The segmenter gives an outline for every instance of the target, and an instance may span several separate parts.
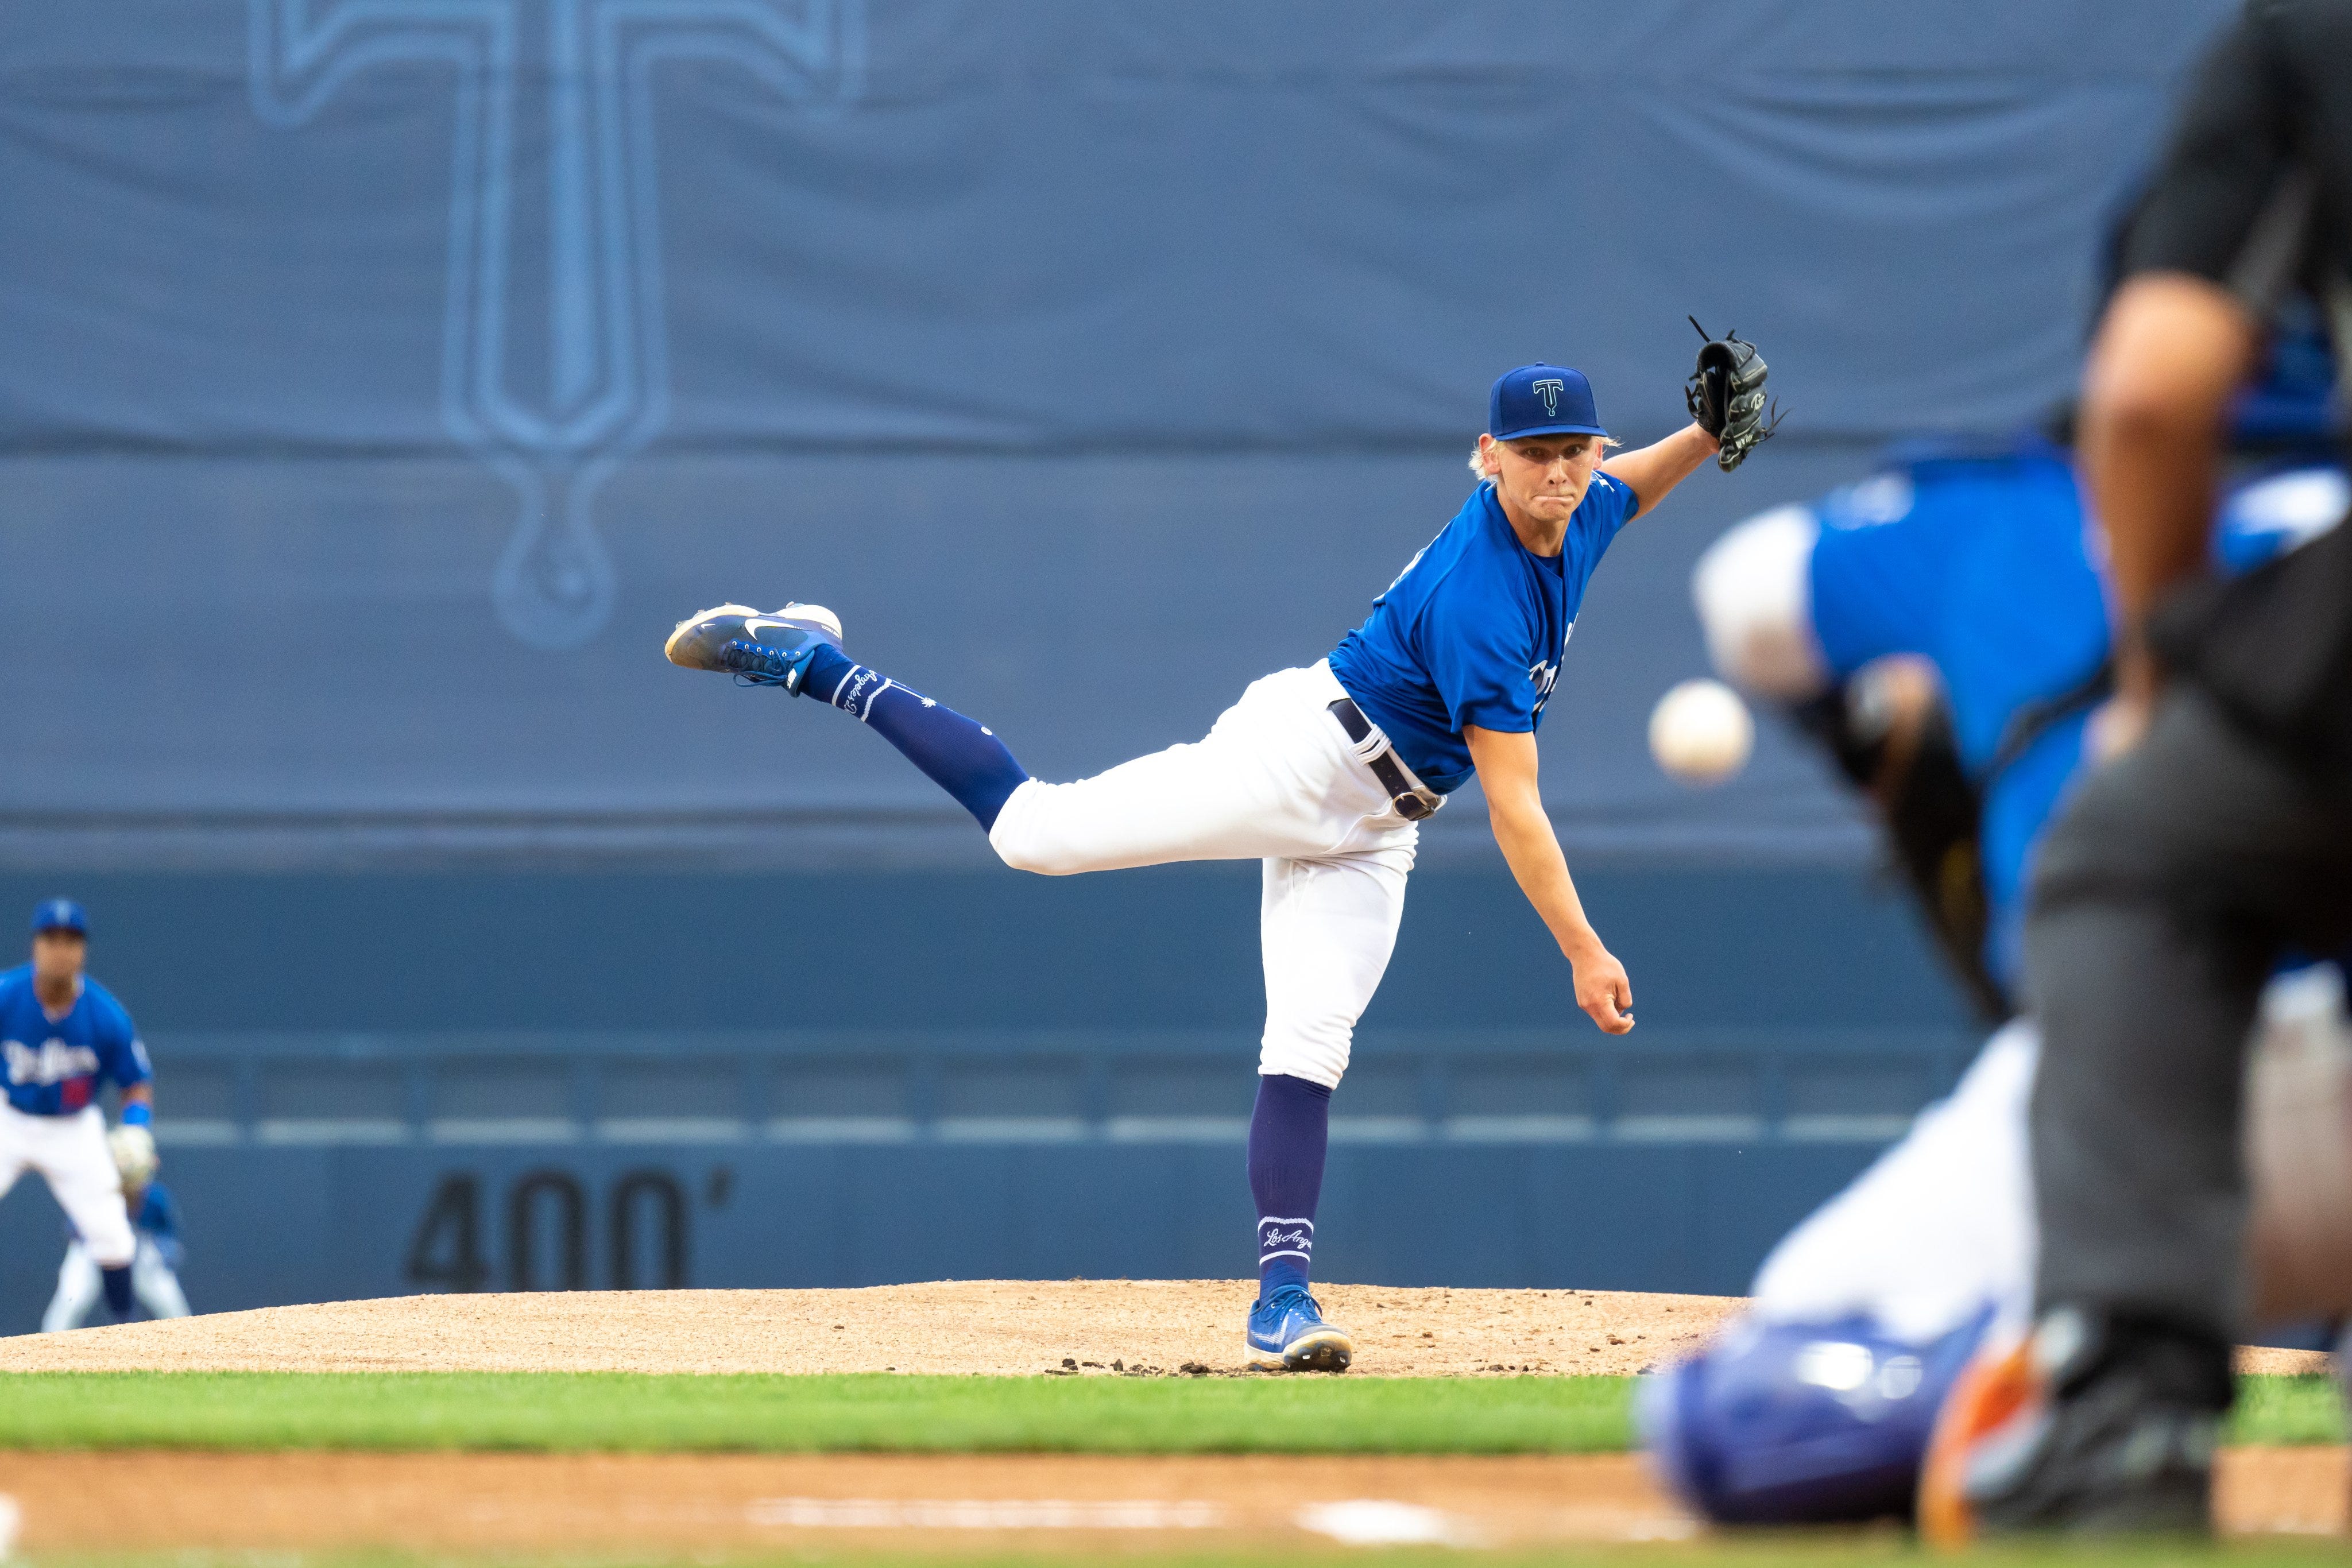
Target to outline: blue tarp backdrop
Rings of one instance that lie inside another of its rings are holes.
[[[38,682],[47,724],[16,723],[0,788],[0,861],[267,860],[474,849],[694,851],[729,859],[985,853],[919,779],[855,727],[661,665],[657,641],[677,615],[722,598],[822,600],[845,612],[855,652],[997,725],[1036,772],[1068,776],[1198,733],[1254,674],[1320,655],[1458,503],[1488,381],[1538,355],[1584,366],[1613,425],[1636,441],[1671,429],[1694,340],[1683,313],[1759,340],[1792,416],[1785,437],[1732,478],[1708,474],[1625,538],[1595,584],[1548,731],[1552,795],[1572,840],[1643,849],[1852,850],[1850,814],[1800,758],[1774,745],[1735,789],[1699,798],[1668,785],[1639,752],[1649,703],[1700,664],[1685,585],[1689,559],[1727,521],[1858,474],[1874,441],[1928,425],[1994,430],[2031,416],[2072,378],[2106,215],[2157,138],[2163,98],[2227,5],[1700,5],[963,4],[942,0],[127,0],[103,6],[13,6],[0,27],[0,661]]]

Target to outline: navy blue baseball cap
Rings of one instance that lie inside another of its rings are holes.
[[[69,899],[58,898],[43,902],[35,910],[31,927],[35,934],[62,930],[87,936],[88,925],[85,912],[78,903]]]
[[[1600,423],[1589,380],[1578,370],[1538,362],[1514,369],[1496,381],[1491,390],[1488,434],[1497,440],[1559,434],[1586,434],[1606,438],[1608,433]]]

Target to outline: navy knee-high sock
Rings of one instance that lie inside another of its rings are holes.
[[[1252,1193],[1257,1206],[1261,1301],[1287,1286],[1306,1287],[1310,1275],[1316,1211],[1327,1157],[1330,1089],[1292,1075],[1261,1075],[1248,1140],[1247,1165]]]
[[[992,828],[1006,800],[1029,776],[989,728],[851,660],[827,644],[812,655],[799,692],[846,711],[880,734],[977,819],[984,831]]]
[[[128,1265],[116,1268],[100,1268],[101,1282],[106,1301],[117,1322],[130,1319],[134,1307],[131,1270]]]

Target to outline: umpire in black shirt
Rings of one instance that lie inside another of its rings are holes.
[[[2123,278],[2098,331],[2086,374],[2080,444],[2088,486],[2108,538],[2117,633],[2117,690],[2091,742],[2107,759],[2042,849],[2028,932],[2030,988],[2046,1040],[2030,1122],[2041,1236],[2037,1332],[2007,1373],[2029,1393],[2018,1417],[1954,1398],[1923,1499],[1931,1520],[1941,1499],[1987,1531],[2209,1529],[2211,1448],[2232,1393],[2229,1346],[2242,1327],[2246,1186],[2239,1134],[2245,1046],[2260,986],[2286,954],[2336,952],[2352,928],[2352,528],[2343,528],[2226,586],[2208,577],[2208,539],[2229,405],[2256,368],[2272,316],[2295,292],[2317,300],[2330,319],[2340,379],[2352,340],[2352,0],[2252,0],[2201,68],[2159,176],[2129,223]]]

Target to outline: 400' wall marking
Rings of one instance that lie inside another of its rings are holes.
[[[570,1171],[545,1167],[511,1180],[497,1202],[488,1202],[485,1181],[471,1172],[451,1173],[441,1176],[412,1236],[404,1266],[407,1280],[429,1290],[452,1291],[585,1290],[600,1280],[611,1289],[682,1289],[689,1282],[694,1209],[684,1184],[668,1171],[651,1168],[626,1171],[609,1182],[597,1203],[588,1186]],[[705,1184],[704,1203],[714,1207],[726,1202],[732,1173],[719,1166]]]

